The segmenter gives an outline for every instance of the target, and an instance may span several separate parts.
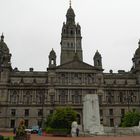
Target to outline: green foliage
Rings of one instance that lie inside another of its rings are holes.
[[[0,140],[14,140],[14,137],[12,136],[4,136],[4,137],[5,138],[1,139]]]
[[[127,112],[122,120],[121,125],[123,127],[127,127],[138,126],[140,119],[140,112],[133,112],[129,111],[131,112]]]
[[[47,133],[51,134],[56,132],[59,133],[63,133],[61,132],[65,133],[68,133],[69,131],[69,130],[65,128],[66,129],[56,129],[48,127],[47,126],[46,131]]]
[[[49,127],[48,127],[45,129],[48,134],[49,132],[49,134],[53,132],[53,128]]]
[[[53,114],[51,114],[47,117],[47,121],[45,122],[45,126],[46,125],[48,129],[52,128],[48,126],[52,126],[51,125]]]
[[[75,119],[76,121],[77,112],[70,108],[59,108],[50,116],[49,116],[46,123],[47,127],[49,127],[55,129],[69,129],[71,128],[71,124]]]

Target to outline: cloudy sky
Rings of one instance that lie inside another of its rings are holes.
[[[57,66],[60,62],[60,48],[61,30],[63,22],[67,19],[65,17],[68,7],[69,9],[69,0],[0,0],[0,32],[4,32],[6,42],[12,54],[12,68],[17,67],[21,70],[27,70],[31,67],[33,67],[35,71],[39,71],[43,70],[45,71],[48,66],[48,55],[52,48],[56,51],[57,55]],[[111,69],[116,73],[119,69],[129,71],[132,65],[132,58],[138,45],[138,41],[140,37],[140,0],[72,0],[72,6],[75,12],[76,16],[76,21],[81,25],[82,31],[82,44],[84,61],[89,64],[93,65],[93,57],[97,49],[102,54],[103,62],[103,67],[107,73]]]

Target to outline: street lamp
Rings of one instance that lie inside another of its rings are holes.
[[[131,104],[133,95],[130,95],[125,98],[125,99],[127,102],[128,108],[128,112],[130,108],[130,102]]]
[[[42,117],[41,122],[41,126],[43,129],[44,121],[44,110],[45,98],[45,92],[43,92],[41,97],[42,107],[42,115],[41,113]]]

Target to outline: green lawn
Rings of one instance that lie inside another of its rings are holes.
[[[6,136],[5,135],[4,140],[14,140],[13,137],[14,136],[8,136],[10,137]],[[6,139],[9,138],[11,139]]]

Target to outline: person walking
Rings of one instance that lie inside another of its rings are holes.
[[[13,133],[16,134],[16,127],[13,128]]]
[[[77,125],[76,131],[76,135],[78,138],[79,134],[79,129]]]

